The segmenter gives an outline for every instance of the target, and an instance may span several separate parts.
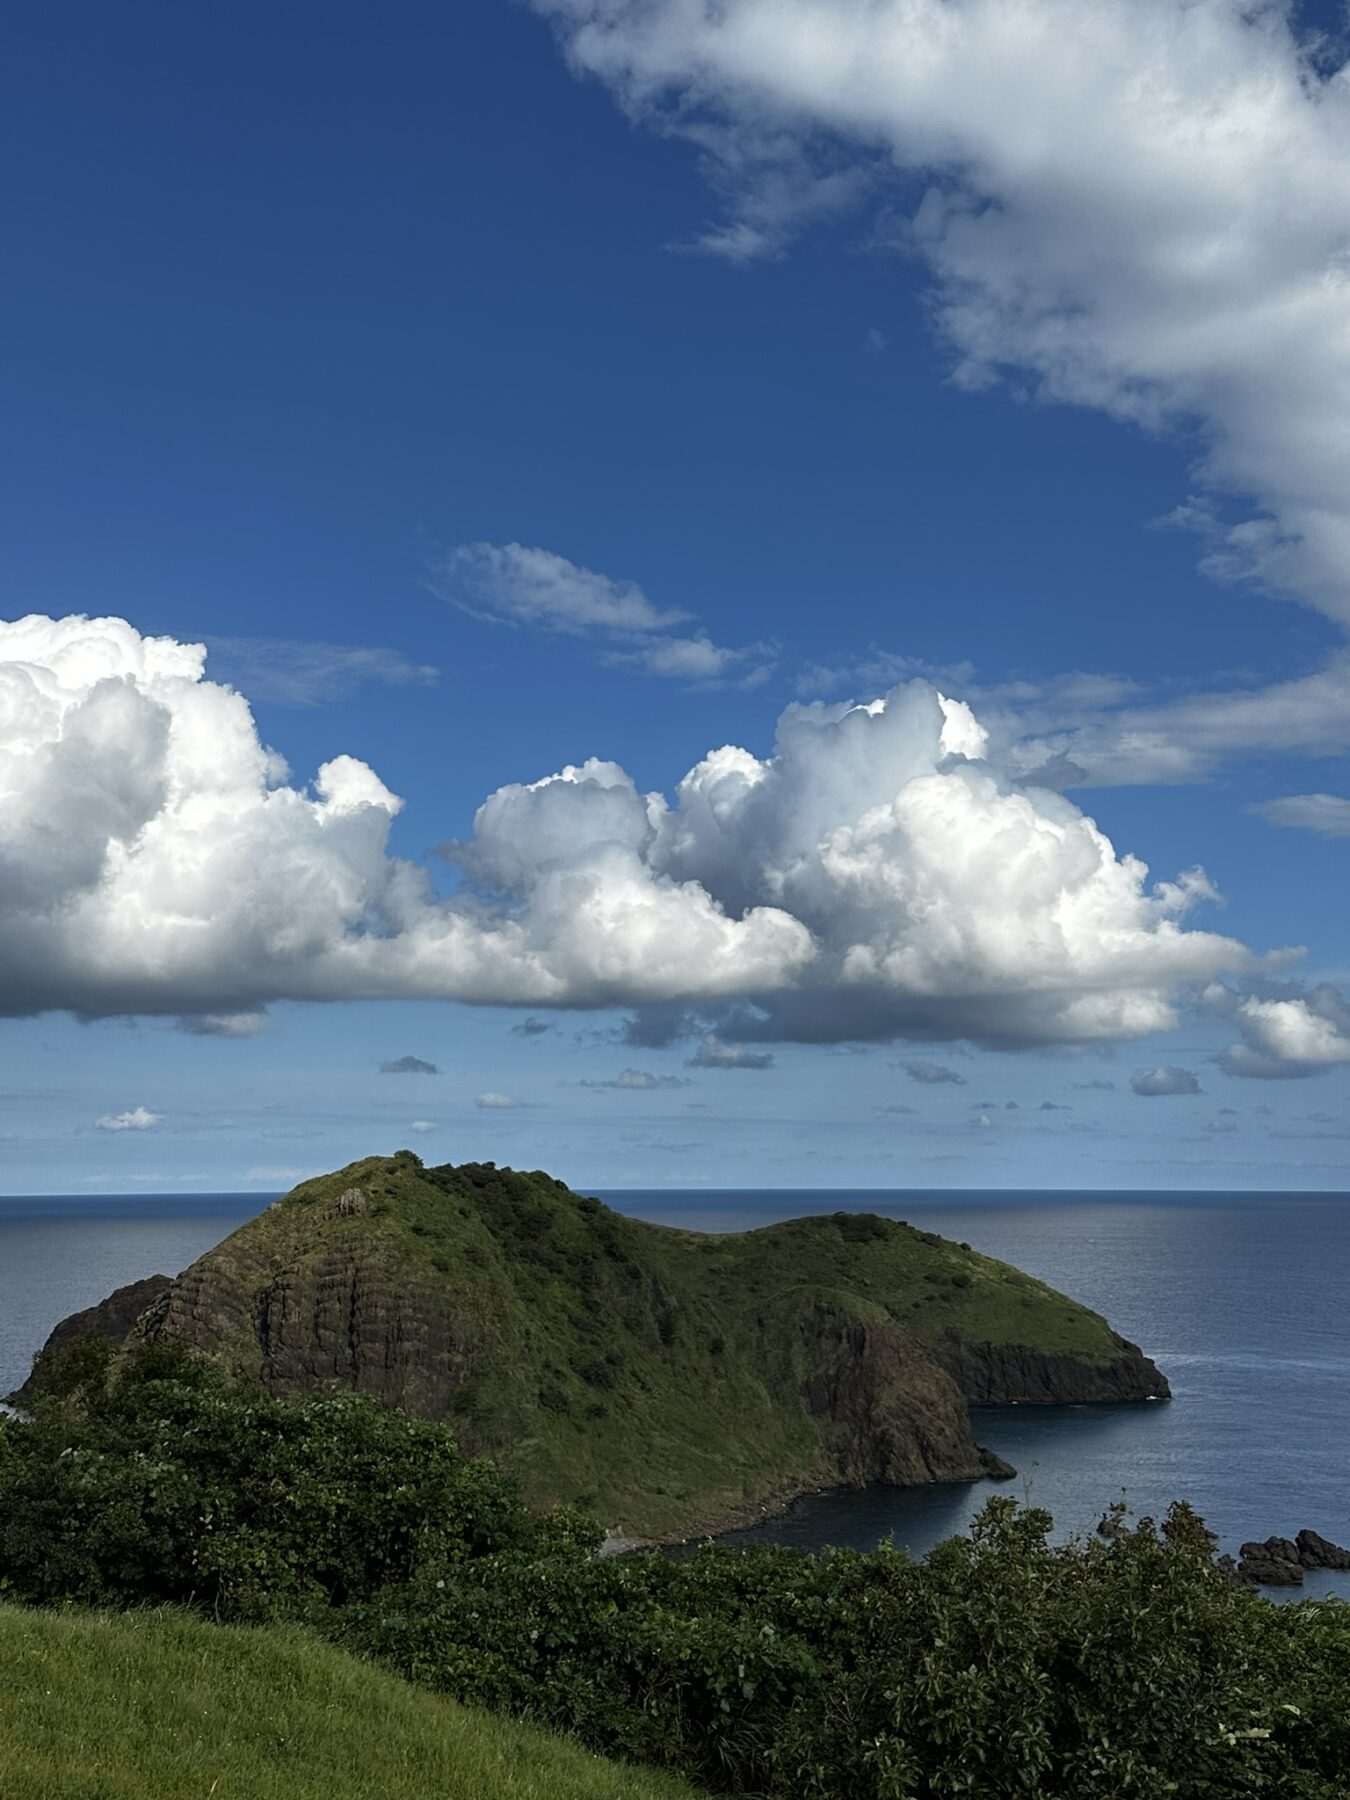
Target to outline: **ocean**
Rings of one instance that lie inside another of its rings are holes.
[[[976,1436],[1019,1469],[1018,1480],[901,1491],[879,1488],[806,1497],[784,1516],[733,1536],[733,1541],[870,1546],[889,1534],[918,1554],[964,1526],[990,1493],[1010,1493],[1051,1510],[1060,1532],[1089,1532],[1110,1502],[1123,1497],[1134,1513],[1160,1515],[1174,1497],[1190,1500],[1231,1550],[1244,1539],[1311,1527],[1341,1543],[1350,1535],[1350,1195],[743,1190],[693,1191],[601,1192],[610,1204],[634,1216],[697,1230],[742,1230],[783,1218],[842,1209],[877,1211],[939,1232],[1027,1270],[1098,1310],[1154,1357],[1171,1382],[1174,1400],[1123,1407],[985,1409],[975,1412]],[[141,1275],[176,1272],[273,1198],[269,1194],[0,1199],[0,1394],[22,1381],[34,1350],[57,1319]],[[1306,1592],[1350,1592],[1350,1576],[1310,1575]]]

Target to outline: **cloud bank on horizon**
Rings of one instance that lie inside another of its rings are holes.
[[[596,760],[490,794],[468,840],[445,847],[461,885],[438,897],[425,869],[388,853],[388,828],[402,803],[364,762],[340,755],[303,787],[260,741],[245,698],[207,678],[202,647],[142,636],[123,620],[33,617],[0,626],[0,970],[10,1013],[151,1014],[253,1022],[269,1001],[425,998],[536,1008],[683,1007],[702,1020],[704,1061],[722,1068],[759,1066],[734,1046],[751,1041],[959,1040],[1008,1046],[1126,1041],[1176,1023],[1179,991],[1233,992],[1218,979],[1260,970],[1257,957],[1237,941],[1185,925],[1185,913],[1214,892],[1200,870],[1149,886],[1148,872],[1063,795],[1012,784],[987,760],[985,734],[968,706],[916,680],[867,705],[791,705],[768,758],[728,745],[711,751],[676,785],[674,801],[639,790],[619,765]],[[1322,1067],[1350,1058],[1350,1025],[1292,990],[1270,1016],[1234,1002],[1233,1022],[1275,1062]]]

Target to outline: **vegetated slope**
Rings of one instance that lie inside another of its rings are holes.
[[[164,1286],[134,1329],[199,1348],[277,1393],[305,1393],[333,1381],[423,1416],[452,1419],[465,1447],[490,1454],[515,1472],[532,1502],[581,1504],[635,1535],[663,1535],[727,1524],[815,1486],[876,1480],[902,1485],[977,1477],[992,1467],[971,1437],[966,1401],[1132,1400],[1168,1392],[1155,1367],[1094,1313],[1008,1266],[893,1220],[842,1212],[724,1236],[681,1231],[629,1219],[540,1172],[521,1174],[486,1164],[426,1168],[408,1151],[305,1182]],[[125,1306],[107,1301],[110,1334],[125,1333]],[[102,1328],[95,1308],[85,1328]]]
[[[693,1790],[670,1776],[619,1768],[558,1737],[459,1706],[296,1631],[218,1627],[177,1613],[61,1614],[0,1606],[0,1793],[8,1800],[178,1800],[190,1794],[229,1800],[465,1800],[693,1800]]]

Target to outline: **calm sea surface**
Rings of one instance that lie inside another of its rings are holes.
[[[1108,1502],[1123,1495],[1135,1512],[1160,1512],[1174,1496],[1192,1500],[1230,1549],[1246,1538],[1311,1526],[1339,1542],[1350,1542],[1350,1196],[966,1193],[803,1191],[679,1191],[604,1193],[609,1203],[637,1217],[708,1231],[742,1230],[790,1216],[849,1208],[907,1219],[1022,1267],[1097,1309],[1156,1359],[1172,1383],[1174,1401],[1127,1407],[989,1409],[976,1413],[976,1435],[1019,1469],[1018,1482],[821,1495],[737,1540],[869,1546],[888,1533],[918,1552],[962,1527],[991,1491],[1023,1494],[1051,1510],[1062,1530],[1089,1531]],[[135,1278],[158,1271],[173,1275],[273,1196],[197,1196],[0,1199],[0,1394],[18,1385],[35,1350],[57,1319]],[[1350,1591],[1348,1578],[1310,1577],[1307,1591]]]

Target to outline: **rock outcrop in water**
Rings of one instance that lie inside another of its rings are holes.
[[[948,1482],[1010,1471],[974,1443],[966,1404],[1130,1401],[1167,1395],[1165,1378],[1097,1315],[1020,1272],[929,1233],[871,1215],[838,1213],[721,1237],[676,1230],[628,1219],[542,1175],[480,1165],[429,1169],[406,1151],[305,1183],[169,1282],[159,1277],[57,1327],[52,1347],[90,1330],[120,1341],[130,1333],[189,1346],[275,1393],[310,1394],[335,1383],[421,1415],[452,1420],[463,1442],[511,1467],[531,1501],[581,1503],[638,1536],[681,1534],[753,1518],[802,1492],[838,1484]]]
[[[1330,1541],[1308,1528],[1303,1528],[1294,1539],[1277,1536],[1242,1544],[1235,1572],[1237,1579],[1250,1585],[1267,1586],[1294,1586],[1303,1584],[1305,1570],[1322,1569],[1350,1572],[1350,1551]]]

